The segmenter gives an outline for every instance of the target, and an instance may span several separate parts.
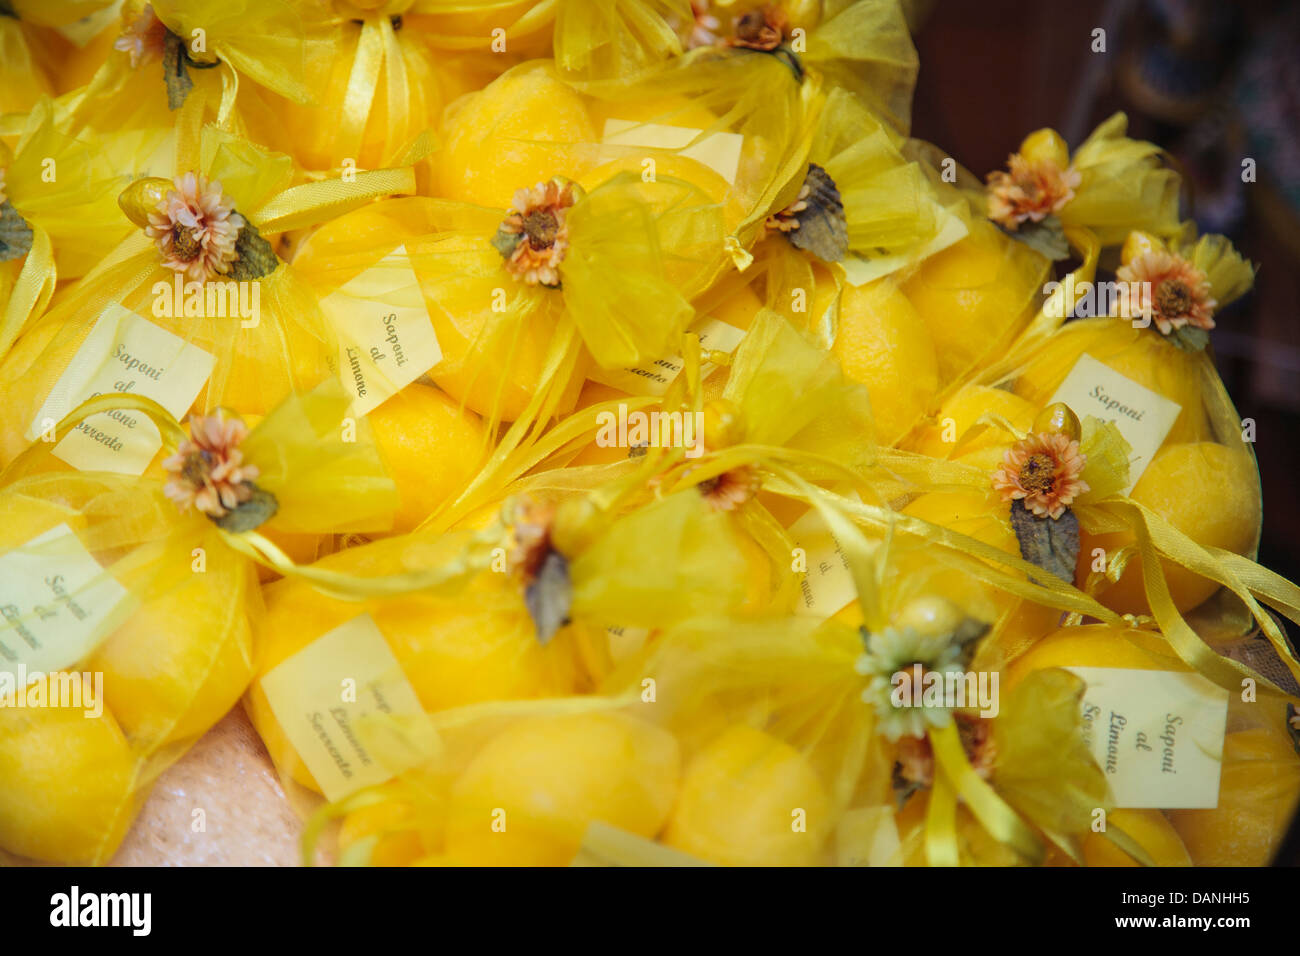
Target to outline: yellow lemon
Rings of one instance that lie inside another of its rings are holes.
[[[936,353],[940,385],[950,383],[998,354],[1021,328],[1046,277],[1050,263],[1023,245],[1002,235],[993,225],[973,220],[969,236],[922,262],[901,287],[929,328]]]
[[[445,145],[434,157],[436,195],[495,208],[508,208],[517,189],[528,188],[559,175],[577,181],[594,160],[596,135],[582,98],[560,78],[551,62],[537,61],[511,70],[480,91],[452,105],[445,118]]]
[[[235,705],[254,674],[253,648],[248,617],[249,590],[253,587],[246,560],[224,549],[210,548],[205,574],[194,574],[143,605],[94,652],[86,667],[104,673],[104,694],[119,723],[137,744],[158,747],[174,742],[194,742]],[[179,560],[190,561],[187,551]]]
[[[417,383],[413,383],[369,413],[368,417],[375,438],[401,497],[393,529],[395,533],[410,531],[442,505],[455,499],[477,472],[479,454],[486,446],[486,436],[479,417],[463,409],[437,389]]]
[[[1248,451],[1208,442],[1163,445],[1130,493],[1133,499],[1149,508],[1197,543],[1247,555],[1255,546],[1262,509],[1258,472]],[[1131,559],[1119,581],[1101,590],[1097,599],[1119,613],[1149,614],[1139,560]],[[1181,613],[1193,609],[1220,586],[1170,561],[1160,561],[1172,599]],[[1108,555],[1136,541],[1131,531],[1092,535],[1085,531],[1080,534],[1081,545],[1076,580],[1085,580],[1091,566],[1093,549],[1102,547]]]
[[[15,708],[0,708],[0,846],[11,852],[43,861],[65,864],[103,863],[109,859],[123,838],[130,823],[135,760],[128,743],[109,709],[91,718],[83,707],[49,706],[48,698],[38,707],[29,684],[27,695]],[[94,694],[88,681],[83,684],[83,702]]]
[[[830,799],[808,759],[787,744],[748,725],[733,725],[697,754],[683,773],[680,792],[662,842],[702,859],[727,865],[812,865],[820,860],[823,841],[832,828]],[[803,811],[807,831],[795,829],[796,811]]]
[[[1191,860],[1176,830],[1160,810],[1142,809],[1114,809],[1107,815],[1107,823],[1121,830],[1144,850],[1157,866],[1191,866]],[[1086,865],[1092,867],[1137,867],[1141,864],[1100,833],[1088,833],[1083,843],[1083,854]]]
[[[891,281],[882,280],[860,287],[846,286],[841,300],[839,320],[833,351],[849,378],[866,386],[870,396],[876,439],[882,445],[893,445],[906,434],[922,416],[937,392],[939,381],[935,345],[929,328],[908,299]]]
[[[524,718],[493,738],[466,768],[452,789],[446,848],[449,856],[487,865],[566,865],[578,850],[587,825],[597,820],[650,839],[662,829],[676,794],[680,771],[677,741],[668,733],[643,721],[617,713],[594,713]]]
[[[1036,670],[1058,667],[1101,667],[1150,670],[1185,671],[1189,669],[1175,655],[1161,636],[1151,632],[1116,628],[1103,624],[1064,627],[1046,636],[1011,664],[1004,676],[1005,691],[1009,692],[1028,674]]]
[[[1196,866],[1267,866],[1285,838],[1300,794],[1300,758],[1283,730],[1256,728],[1228,734],[1225,738],[1218,807],[1212,809],[1172,810],[1167,813]]]

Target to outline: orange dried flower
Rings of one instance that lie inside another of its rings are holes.
[[[757,494],[760,489],[761,481],[755,468],[750,465],[742,465],[702,482],[697,486],[707,502],[716,511],[732,511],[737,509]]]
[[[727,45],[767,52],[774,50],[783,42],[788,26],[788,17],[783,9],[775,5],[768,5],[762,9],[749,11],[736,19],[732,37],[727,40]]]
[[[205,177],[190,172],[175,178],[175,190],[169,190],[156,208],[148,213],[149,224],[145,228],[146,234],[155,241],[162,255],[165,267],[185,274],[187,280],[201,282],[218,275],[224,275],[237,257],[236,243],[246,221],[233,210],[233,204],[223,193],[219,182],[208,183]]]
[[[1186,325],[1208,330],[1214,328],[1213,310],[1217,304],[1211,294],[1212,290],[1206,275],[1182,257],[1163,249],[1152,249],[1138,255],[1117,270],[1117,278],[1127,284],[1125,288],[1129,317],[1142,316],[1154,322],[1161,333],[1166,334]]]
[[[521,237],[506,261],[507,271],[528,285],[560,286],[559,268],[568,249],[567,210],[573,206],[577,197],[572,183],[560,183],[553,180],[515,192],[512,205],[501,227],[501,232]]]
[[[992,484],[1004,501],[1023,500],[1025,507],[1038,517],[1059,518],[1076,497],[1090,488],[1080,477],[1087,458],[1080,452],[1079,443],[1064,433],[1033,433],[1010,448],[1004,456],[1004,463],[993,473]]]
[[[123,31],[114,43],[114,49],[129,53],[130,64],[133,69],[163,56],[167,28],[156,15],[151,4],[145,4],[138,15],[128,22],[129,13],[124,9],[123,14]]]
[[[1080,173],[1072,168],[1063,169],[1055,162],[1049,159],[1030,160],[1018,153],[1010,156],[1007,171],[996,171],[989,174],[987,192],[989,219],[1015,232],[1024,221],[1040,222],[1048,215],[1057,212],[1073,199],[1082,179]]]
[[[206,416],[192,416],[190,420],[190,438],[181,442],[176,453],[165,460],[163,466],[170,476],[163,491],[168,498],[178,503],[182,510],[192,505],[201,512],[213,518],[221,518],[252,496],[253,489],[250,483],[260,474],[257,466],[243,463],[243,455],[238,446],[248,434],[248,427],[238,418],[225,419],[218,415]]]

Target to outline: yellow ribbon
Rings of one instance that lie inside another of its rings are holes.
[[[952,786],[986,831],[1000,842],[1010,847],[1033,865],[1042,861],[1045,851],[1042,841],[1038,836],[972,767],[966,757],[955,722],[950,722],[946,727],[930,729],[929,736],[935,758],[937,782],[941,773]]]
[[[0,321],[0,356],[4,356],[23,331],[28,321],[43,312],[55,290],[57,274],[52,245],[47,233],[38,226],[32,224],[33,242],[10,294]]]
[[[327,218],[339,215],[376,198],[388,195],[414,193],[416,189],[415,171],[408,167],[358,172],[349,182],[337,177],[291,187],[278,194],[261,206],[246,213],[263,234],[289,231],[306,227]]]
[[[392,33],[390,21],[385,17],[366,17],[361,28],[344,98],[342,119],[340,125],[340,143],[352,151],[350,155],[359,156],[365,129],[370,113],[380,72],[385,66],[386,39],[381,24],[388,27],[388,34]],[[390,74],[393,70],[391,58],[387,63]],[[398,115],[392,112],[390,103],[390,117]]]

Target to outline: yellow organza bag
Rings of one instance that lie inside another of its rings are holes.
[[[305,579],[280,581],[266,588],[268,613],[259,634],[267,649],[258,681],[249,692],[247,709],[286,780],[337,801],[421,761],[423,714],[489,702],[562,697],[588,691],[613,664],[609,627],[648,628],[695,614],[734,607],[742,601],[740,567],[725,523],[699,500],[678,496],[625,512],[601,495],[537,487],[528,496],[509,499],[497,519],[487,513],[473,522],[479,528],[396,537],[341,551],[302,571]],[[336,646],[352,647],[347,673],[357,693],[337,708]],[[397,759],[393,734],[412,742],[413,762]],[[307,698],[297,689],[325,687],[331,692]],[[328,719],[303,723],[319,707]]]
[[[1146,860],[1093,832],[1083,841],[1083,863],[1104,866],[1133,866],[1138,861],[1159,865],[1267,865],[1282,842],[1300,791],[1300,761],[1287,715],[1293,711],[1275,692],[1245,693],[1223,691],[1191,673],[1156,632],[1095,625],[1065,628],[1044,638],[1004,673],[1004,684],[1009,690],[1054,668],[1076,668],[1090,685],[1084,696],[1084,711],[1097,735],[1115,743],[1114,751],[1107,750],[1116,808],[1107,814],[1106,825],[1117,827],[1146,854]],[[1178,788],[1161,787],[1160,774],[1180,773]],[[1284,665],[1277,669],[1282,684],[1295,691],[1295,680]],[[1145,760],[1135,768],[1124,759],[1128,756]]]
[[[6,521],[3,545],[5,627],[0,636],[3,731],[0,735],[0,846],[13,853],[61,863],[102,863],[110,859],[155,777],[230,709],[255,673],[258,653],[250,622],[262,612],[254,560],[294,574],[294,567],[268,538],[382,530],[391,522],[397,496],[364,429],[350,441],[345,433],[348,399],[336,386],[289,400],[249,431],[238,419],[222,416],[192,419],[190,436],[157,404],[135,396],[106,395],[86,402],[58,426],[53,437],[61,441],[96,414],[132,418],[141,432],[149,425],[172,456],[165,461],[166,477],[54,470],[59,444],[39,443],[0,474]]]
[[[0,18],[0,115],[11,113],[26,113],[42,98],[58,92],[61,87],[56,71],[59,64],[50,63],[43,55],[49,40],[49,28],[64,26],[91,15],[110,5],[108,0],[10,0]]]
[[[689,0],[617,0],[611,3],[592,4],[578,0],[543,2],[536,0],[416,0],[410,7],[410,22],[434,49],[469,53],[492,52],[493,59],[504,60],[550,56],[553,50],[556,63],[570,81],[592,83],[626,81],[682,51],[675,27],[692,19]]]
[[[1166,246],[1152,236],[1134,232],[1125,246],[1117,283],[1100,283],[1074,292],[1076,313],[1110,311],[1111,317],[1077,319],[1046,336],[1032,331],[1003,362],[991,369],[967,395],[956,396],[937,424],[950,419],[960,432],[973,426],[982,412],[993,412],[1023,430],[1035,409],[1055,400],[1067,403],[1078,413],[1115,421],[1131,448],[1128,479],[1119,490],[1199,545],[1251,557],[1257,547],[1261,510],[1258,475],[1245,430],[1204,348],[1214,309],[1242,295],[1252,283],[1252,270],[1221,236],[1207,236]],[[1083,529],[1079,573],[1104,604],[1124,613],[1149,613],[1137,566],[1124,569],[1136,546],[1130,530],[1114,521]],[[1162,564],[1172,599],[1180,611],[1188,611],[1206,599],[1219,585],[1167,560]]]
[[[308,102],[320,84],[313,80],[327,68],[326,22],[318,8],[285,0],[198,0],[161,0],[148,4],[132,0],[122,10],[122,32],[107,60],[85,86],[58,97],[55,116],[59,128],[74,136],[89,130],[102,138],[101,154],[117,173],[132,177],[169,175],[178,143],[207,121],[272,147],[279,143],[283,124],[258,98],[240,94],[240,83],[270,90],[300,102]],[[12,132],[0,124],[0,133]]]
[[[426,43],[417,24],[405,18],[420,6],[415,0],[391,0],[385,3],[339,1],[325,5],[333,15],[328,27],[326,49],[321,55],[323,74],[312,78],[316,96],[312,103],[267,87],[256,87],[252,95],[263,100],[266,113],[280,121],[271,145],[294,156],[303,169],[334,172],[347,168],[369,169],[408,164],[428,148],[416,142],[433,126],[456,81],[448,73],[462,64],[444,65]],[[318,4],[299,3],[305,15]]]
[[[793,0],[765,3],[758,0],[724,0],[718,3],[695,4],[695,19],[683,32],[687,66],[721,57],[737,61],[755,84],[767,83],[764,74],[784,73],[786,85],[798,85],[808,78],[817,86],[838,86],[855,94],[900,134],[906,135],[910,125],[912,95],[919,63],[903,13],[895,0],[836,0],[827,4]]]
[[[122,192],[119,220],[143,226],[73,287],[64,291],[0,365],[0,380],[11,407],[0,440],[0,460],[9,460],[83,399],[108,391],[133,392],[157,399],[176,417],[190,408],[224,407],[260,416],[291,392],[306,390],[330,375],[338,358],[337,340],[321,314],[317,295],[280,259],[265,236],[300,227],[378,195],[414,188],[410,169],[363,173],[350,182],[330,180],[292,188],[292,161],[208,127],[194,156],[177,157],[183,172],[174,181],[141,179]],[[142,472],[143,462],[108,464],[102,455],[94,467]],[[100,439],[108,452],[120,453],[123,435],[104,432]]]
[[[130,228],[118,211],[115,198],[125,184],[98,155],[94,142],[81,142],[55,130],[50,103],[45,99],[32,108],[12,153],[0,142],[0,358],[6,353],[30,320],[41,314],[54,290],[56,279],[76,279],[91,270],[125,237]]]
[[[716,208],[685,182],[663,179],[650,184],[622,174],[585,192],[576,184],[554,181],[519,191],[516,209],[499,210],[421,199],[379,204],[338,221],[294,260],[316,274],[346,275],[373,252],[369,237],[381,231],[403,244],[417,275],[442,358],[429,368],[431,379],[455,399],[492,423],[507,420],[526,428],[572,406],[588,364],[615,369],[670,354],[693,313],[689,300],[721,253],[720,231]]]

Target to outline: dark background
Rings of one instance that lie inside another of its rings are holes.
[[[1184,176],[1183,216],[1196,219],[1201,231],[1225,233],[1259,268],[1254,292],[1220,313],[1211,339],[1219,370],[1242,418],[1254,418],[1265,515],[1259,561],[1292,581],[1300,581],[1300,509],[1295,501],[1300,458],[1300,4],[1292,0],[917,0],[908,4],[921,66],[914,106],[912,136],[936,143],[979,177],[1002,166],[1027,132],[1050,125],[1075,149],[1096,124],[1118,109],[1129,114],[1129,135],[1158,143],[1171,153]],[[1242,158],[1255,158],[1257,182],[1241,182]],[[1106,53],[1092,53],[1093,29],[1106,30]]]
[[[1242,418],[1253,418],[1265,510],[1259,562],[1294,581],[1300,581],[1300,512],[1296,500],[1300,462],[1300,114],[1300,4],[1294,0],[913,0],[908,6],[921,65],[914,106],[912,135],[939,145],[979,177],[1002,166],[1027,132],[1046,126],[1056,128],[1074,150],[1096,124],[1118,109],[1129,114],[1129,135],[1165,146],[1184,175],[1183,216],[1195,218],[1201,231],[1225,233],[1259,268],[1254,292],[1218,314],[1211,341],[1219,370]],[[1275,860],[1280,865],[1300,865],[1300,817]],[[1256,183],[1242,183],[1242,159],[1256,160]],[[1093,30],[1105,29],[1106,53],[1093,53]]]

